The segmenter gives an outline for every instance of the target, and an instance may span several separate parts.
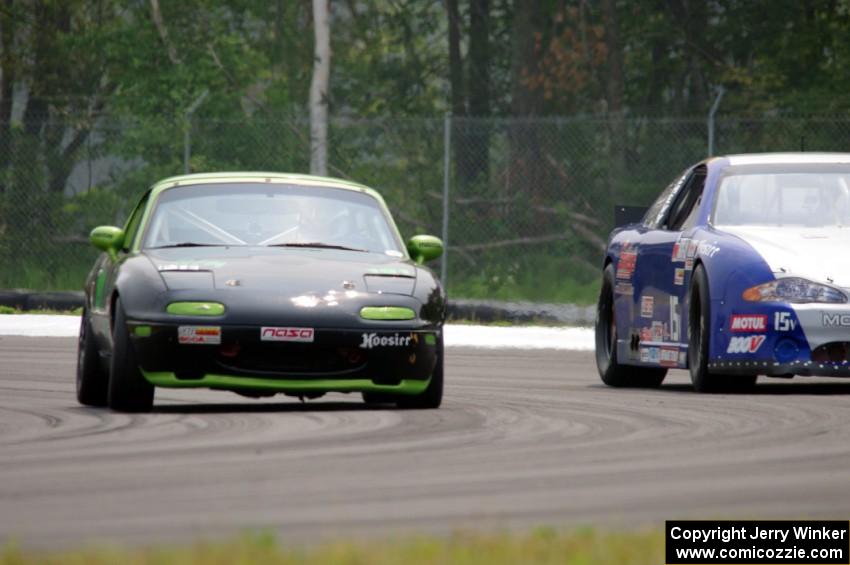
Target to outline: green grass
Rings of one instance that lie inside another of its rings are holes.
[[[82,314],[83,307],[79,307],[71,310],[63,310],[43,309],[23,311],[7,306],[0,306],[0,315],[16,315],[20,314],[43,315],[73,315],[78,316]]]
[[[200,542],[185,546],[127,549],[115,546],[52,552],[41,552],[22,550],[12,544],[0,550],[0,565],[103,565],[119,563],[129,565],[217,565],[234,564],[305,565],[358,565],[423,564],[494,565],[507,564],[612,565],[656,565],[664,562],[664,534],[658,530],[634,532],[605,532],[588,528],[561,532],[552,528],[539,528],[528,533],[456,533],[446,538],[427,536],[389,539],[378,541],[332,541],[308,548],[291,548],[279,542],[271,534],[254,534],[223,542]]]

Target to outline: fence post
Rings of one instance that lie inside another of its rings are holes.
[[[184,140],[184,174],[190,174],[189,163],[191,151],[191,144],[190,133],[192,122],[191,122],[193,114],[205,99],[209,93],[209,89],[205,89],[186,110],[184,115],[185,119]]]
[[[447,283],[447,274],[449,243],[449,199],[450,169],[451,165],[450,158],[451,132],[451,113],[446,113],[444,117],[444,164],[443,197],[442,232],[441,236],[444,247],[444,251],[441,263],[441,281],[445,289]]]
[[[708,158],[714,155],[714,149],[715,115],[725,92],[725,88],[721,85],[717,88],[717,95],[710,110],[707,121],[708,123]]]

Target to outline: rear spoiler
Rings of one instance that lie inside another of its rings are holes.
[[[647,207],[620,205],[615,205],[614,210],[614,224],[616,228],[630,224],[640,223],[648,209]]]

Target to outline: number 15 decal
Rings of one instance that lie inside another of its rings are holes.
[[[776,312],[774,315],[774,329],[777,331],[793,331],[796,327],[797,321],[793,319],[791,313],[787,312]]]

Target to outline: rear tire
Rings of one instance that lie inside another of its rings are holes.
[[[607,385],[613,387],[655,388],[661,385],[667,373],[667,369],[646,367],[630,366],[619,364],[617,360],[617,334],[614,301],[614,289],[615,281],[613,264],[609,264],[604,270],[602,285],[598,302],[595,328],[596,356],[597,367],[602,381]]]
[[[147,412],[152,409],[154,396],[154,387],[142,375],[137,361],[134,348],[130,338],[120,297],[115,301],[115,311],[113,327],[113,347],[109,379],[108,404],[113,410],[125,412]]]
[[[79,404],[90,406],[103,407],[107,405],[107,397],[109,381],[108,375],[101,366],[98,351],[92,331],[88,311],[84,310],[82,315],[78,343],[78,352],[76,376],[76,393]]]
[[[688,357],[691,380],[695,391],[702,393],[742,391],[753,388],[757,379],[757,375],[726,375],[711,373],[708,368],[708,356],[711,333],[710,308],[710,296],[707,276],[703,265],[698,265],[694,270],[690,295],[689,318],[689,338]]]

